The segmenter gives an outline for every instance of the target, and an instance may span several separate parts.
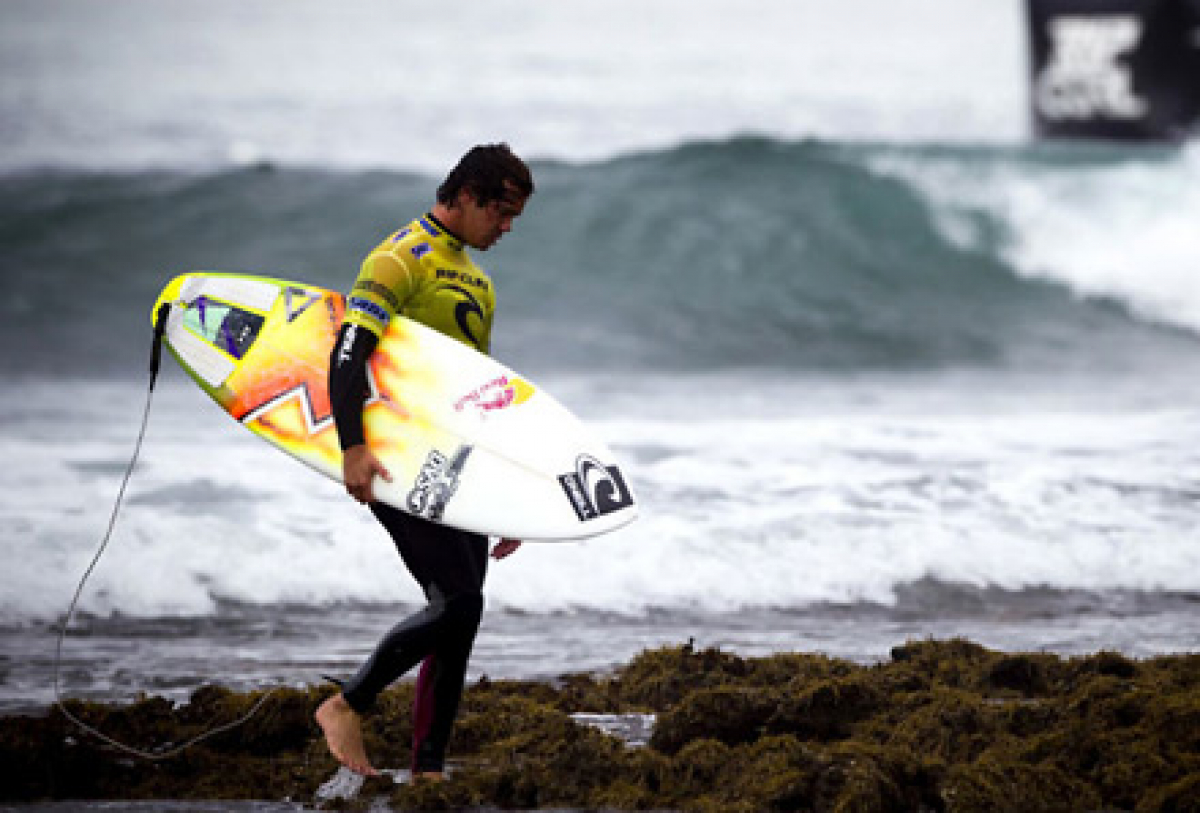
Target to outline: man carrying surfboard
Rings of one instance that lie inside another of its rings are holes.
[[[413,777],[441,778],[448,741],[464,684],[467,664],[483,609],[482,589],[488,558],[488,537],[430,522],[374,500],[371,481],[377,476],[390,483],[392,477],[364,441],[363,410],[368,394],[367,362],[394,316],[401,313],[487,354],[495,302],[492,281],[468,256],[466,247],[485,251],[510,230],[535,187],[528,167],[504,144],[476,146],[467,152],[438,188],[433,208],[383,240],[365,259],[352,290],[330,360],[329,393],[343,455],[343,477],[349,495],[367,505],[392,538],[404,562],[425,593],[428,605],[390,630],[356,674],[315,712],[332,754],[346,766],[366,776],[378,773],[365,755],[360,719],[383,689],[421,662],[414,709]],[[521,543],[506,538],[491,553],[497,560],[512,553]]]

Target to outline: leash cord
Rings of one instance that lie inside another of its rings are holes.
[[[82,721],[68,709],[61,696],[60,674],[63,644],[85,586],[110,543],[124,497],[140,454],[147,427],[152,399],[160,362],[162,337],[165,331],[170,305],[164,302],[156,314],[150,371],[151,375],[139,431],[132,456],[121,483],[105,533],[97,551],[80,579],[59,631],[55,653],[53,686],[56,707],[70,721],[83,730],[122,752],[147,760],[164,760],[176,756],[194,745],[237,727],[249,720],[274,693],[274,689],[267,692],[240,718],[196,736],[179,745],[156,751],[143,750],[120,742]]]

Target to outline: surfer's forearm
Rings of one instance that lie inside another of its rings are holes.
[[[377,346],[379,340],[371,331],[351,323],[343,323],[331,353],[328,386],[331,410],[339,437],[340,446],[343,451],[366,442],[363,424],[363,408],[368,396],[367,361]]]

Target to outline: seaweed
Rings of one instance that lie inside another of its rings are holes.
[[[723,811],[1042,811],[1081,810],[1200,811],[1200,655],[1167,655],[1138,661],[1110,651],[1070,658],[1047,653],[1003,653],[957,639],[913,641],[895,648],[888,662],[861,665],[816,654],[788,653],[755,659],[687,644],[646,651],[609,675],[564,675],[554,681],[496,681],[483,678],[465,693],[451,748],[455,761],[447,781],[395,784],[390,777],[367,780],[355,798],[319,802],[332,808],[425,810],[570,808]],[[311,716],[329,688],[277,688],[250,720],[167,759],[148,761],[131,757],[79,730],[59,712],[0,718],[0,799],[252,799],[316,801],[316,790],[337,770]],[[185,740],[246,713],[264,694],[205,685],[180,704],[149,696],[124,704],[69,701],[70,712],[116,738],[147,749]],[[410,751],[412,684],[402,683],[384,693],[364,724],[367,747],[379,765],[406,764]],[[653,713],[657,721],[648,746],[635,747],[571,716],[578,711],[612,714]]]

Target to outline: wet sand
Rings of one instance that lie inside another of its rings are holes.
[[[376,764],[394,771],[337,794],[336,766],[311,715],[331,688],[277,689],[247,722],[168,759],[150,762],[123,754],[80,731],[56,709],[43,716],[0,717],[0,801],[25,803],[61,800],[171,800],[174,810],[191,810],[185,800],[225,800],[334,809],[632,809],[730,811],[791,810],[1010,810],[1200,810],[1200,653],[1132,659],[1109,651],[1069,658],[1047,653],[1005,653],[957,639],[914,641],[894,648],[888,661],[867,666],[821,655],[794,653],[752,658],[685,645],[646,651],[609,675],[569,674],[550,681],[491,681],[484,677],[467,689],[452,745],[453,773],[444,783],[396,783],[409,759],[412,687],[402,683],[384,694],[366,722],[366,747]],[[69,710],[112,737],[145,750],[179,742],[237,718],[263,695],[205,685],[184,702],[148,697],[124,705],[70,701]]]

